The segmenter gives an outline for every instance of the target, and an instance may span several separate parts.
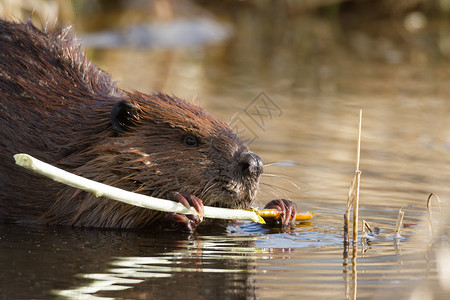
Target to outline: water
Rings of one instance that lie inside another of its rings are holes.
[[[297,226],[294,233],[270,233],[255,225],[247,223],[230,226],[227,233],[208,234],[204,233],[192,236],[155,235],[144,232],[132,232],[56,227],[27,227],[8,225],[1,225],[2,294],[5,299],[42,298],[56,297],[82,299],[124,298],[128,299],[171,298],[180,296],[209,299],[216,297],[228,299],[243,298],[272,299],[276,297],[294,298],[298,297],[330,299],[343,298],[351,294],[352,279],[351,260],[344,258],[340,232],[318,221]],[[395,243],[387,230],[358,250],[356,267],[358,299],[369,298],[377,292],[385,298],[409,292],[416,284],[437,278],[434,258],[426,255],[426,249],[416,244],[412,245],[408,240],[414,230],[406,229],[400,242]]]
[[[409,30],[403,19],[366,23],[357,27],[348,20],[279,14],[256,13],[252,7],[240,10],[215,12],[233,33],[230,39],[186,47],[141,47],[144,43],[128,48],[88,49],[88,56],[111,74],[121,87],[145,92],[162,91],[195,101],[223,120],[232,120],[233,125],[248,125],[243,137],[252,141],[251,149],[260,155],[267,166],[257,205],[262,206],[271,199],[285,197],[292,199],[302,211],[314,211],[315,217],[309,222],[298,224],[293,232],[281,233],[245,221],[231,225],[226,230],[202,231],[191,236],[170,234],[156,235],[146,232],[8,225],[0,224],[0,294],[4,299],[47,298],[101,299],[108,298],[141,299],[153,298],[232,299],[314,298],[321,299],[374,299],[447,299],[449,295],[449,283],[444,271],[448,269],[437,256],[448,257],[448,223],[440,224],[437,203],[432,200],[435,234],[431,243],[426,226],[426,199],[432,191],[444,201],[449,198],[450,126],[449,54],[447,47],[449,27],[447,20],[429,22],[419,30]],[[368,241],[360,241],[356,253],[343,251],[342,222],[348,191],[355,169],[359,109],[363,109],[360,218],[379,229],[379,234]],[[399,208],[406,212],[400,240],[393,238]],[[259,107],[262,116],[245,114]]]

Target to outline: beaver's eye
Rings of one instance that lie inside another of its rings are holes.
[[[198,141],[197,138],[191,135],[187,135],[184,139],[184,144],[189,147],[194,147],[198,145]]]

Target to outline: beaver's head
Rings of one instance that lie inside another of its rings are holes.
[[[64,162],[77,173],[91,179],[131,191],[161,198],[167,198],[169,192],[179,192],[194,195],[201,199],[205,205],[230,208],[248,208],[255,199],[263,166],[260,158],[248,149],[227,124],[208,114],[204,109],[174,97],[163,94],[146,95],[138,93],[125,93],[120,101],[115,104],[110,111],[110,119],[106,127],[104,121],[99,121],[100,126],[109,130],[98,133],[97,141],[83,152],[71,155]],[[88,194],[66,186],[61,192],[54,205],[43,217],[51,222],[69,225],[84,226],[126,228],[137,228],[152,226],[162,215],[156,212]]]
[[[4,149],[27,149],[33,154],[69,171],[97,181],[128,190],[163,198],[167,197],[168,192],[180,192],[194,195],[203,200],[205,205],[234,208],[247,208],[254,201],[263,167],[260,158],[251,152],[232,131],[228,125],[218,120],[199,107],[179,99],[162,94],[145,95],[138,93],[128,93],[118,88],[108,75],[87,60],[76,38],[68,35],[68,31],[57,33],[41,32],[30,23],[18,24],[1,21],[2,63],[1,87],[3,97],[2,110],[5,115],[16,123],[6,123],[15,144],[6,140]],[[22,206],[29,211],[39,208],[32,216],[43,213],[40,218],[47,222],[70,225],[104,227],[145,227],[157,219],[158,213],[95,196],[70,187],[61,187],[59,183],[48,182],[48,187],[42,187],[39,183],[36,200]],[[21,186],[15,182],[12,187]]]
[[[120,186],[133,184],[133,190],[145,194],[164,198],[169,191],[185,192],[201,198],[205,205],[234,208],[248,208],[254,200],[258,189],[259,178],[263,170],[262,160],[248,149],[227,124],[212,116],[200,107],[174,97],[163,94],[146,95],[135,93],[129,95],[129,99],[116,104],[111,115],[113,127],[117,135],[112,141],[111,150],[115,155],[116,164],[113,171],[120,174]]]

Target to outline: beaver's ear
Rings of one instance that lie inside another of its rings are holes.
[[[112,109],[110,117],[113,130],[119,133],[127,130],[127,129],[135,124],[139,117],[139,110],[138,106],[130,102],[124,100],[115,104]]]

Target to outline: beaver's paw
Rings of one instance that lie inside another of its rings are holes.
[[[277,199],[273,200],[266,204],[265,209],[276,209],[281,212],[281,218],[277,219],[271,218],[266,218],[265,220],[267,225],[271,227],[279,227],[283,228],[290,227],[295,227],[295,220],[297,211],[296,210],[296,205],[292,201],[284,199]]]
[[[197,197],[189,194],[176,192],[169,192],[167,197],[171,200],[179,202],[184,205],[188,209],[192,207],[197,211],[198,215],[186,215],[174,213],[166,213],[163,219],[163,225],[165,229],[169,230],[192,233],[196,229],[203,219],[203,202]]]

